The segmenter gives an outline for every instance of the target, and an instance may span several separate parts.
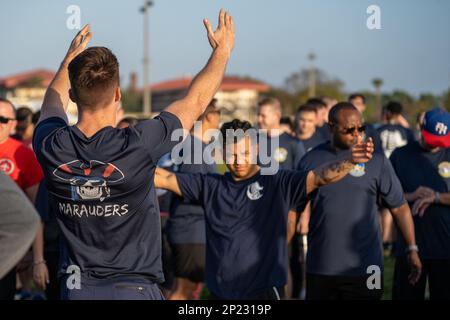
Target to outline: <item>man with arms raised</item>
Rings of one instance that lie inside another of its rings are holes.
[[[116,124],[116,110],[121,97],[119,82],[119,72],[117,59],[109,49],[102,47],[85,49],[92,36],[89,26],[85,26],[74,39],[55,77],[47,90],[33,142],[34,149],[43,168],[48,189],[57,213],[58,221],[63,237],[63,250],[61,254],[61,293],[63,299],[161,299],[162,295],[157,286],[162,280],[160,218],[153,180],[154,170],[159,157],[171,150],[178,141],[171,141],[171,134],[176,130],[190,130],[194,122],[202,113],[220,86],[228,60],[234,45],[234,26],[231,16],[221,9],[217,31],[213,31],[209,21],[204,22],[213,51],[207,64],[194,79],[185,97],[168,106],[157,118],[144,121],[125,129],[114,128]],[[78,123],[68,127],[65,111],[70,97],[78,106]]]

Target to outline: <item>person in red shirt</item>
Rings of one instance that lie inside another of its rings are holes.
[[[33,151],[22,143],[10,137],[14,132],[17,122],[16,120],[15,109],[11,102],[5,99],[0,99],[0,170],[10,177],[24,192],[30,201],[34,204],[39,185],[43,177],[43,173],[39,164]],[[45,285],[48,281],[48,273],[43,256],[43,230],[41,226],[33,244],[33,273],[37,284],[45,289]],[[12,272],[0,280],[0,298],[7,299],[11,299],[14,297],[16,281],[15,276],[15,271]]]

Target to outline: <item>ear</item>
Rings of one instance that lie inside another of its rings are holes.
[[[75,103],[76,103],[76,101],[74,93],[70,87],[69,92],[69,96],[71,101]]]
[[[115,97],[114,101],[117,102],[119,102],[121,99],[121,91],[119,86],[118,86],[115,91]]]

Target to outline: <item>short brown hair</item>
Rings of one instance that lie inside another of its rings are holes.
[[[119,65],[116,56],[108,49],[104,47],[91,47],[81,53],[71,61],[68,68],[71,87],[75,101],[79,105],[93,107],[104,107],[110,102],[115,90],[119,84]]]
[[[258,103],[258,108],[260,108],[264,106],[268,106],[272,107],[273,110],[280,113],[281,115],[282,111],[281,104],[279,100],[275,98],[270,97],[262,99]]]

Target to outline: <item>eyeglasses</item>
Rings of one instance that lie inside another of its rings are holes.
[[[360,133],[361,133],[365,132],[366,128],[366,127],[364,124],[363,126],[357,127],[353,127],[347,128],[343,130],[341,130],[341,133],[346,134],[352,134],[356,131]]]
[[[0,123],[5,124],[6,124],[10,121],[16,120],[12,118],[8,118],[6,117],[0,116]]]

